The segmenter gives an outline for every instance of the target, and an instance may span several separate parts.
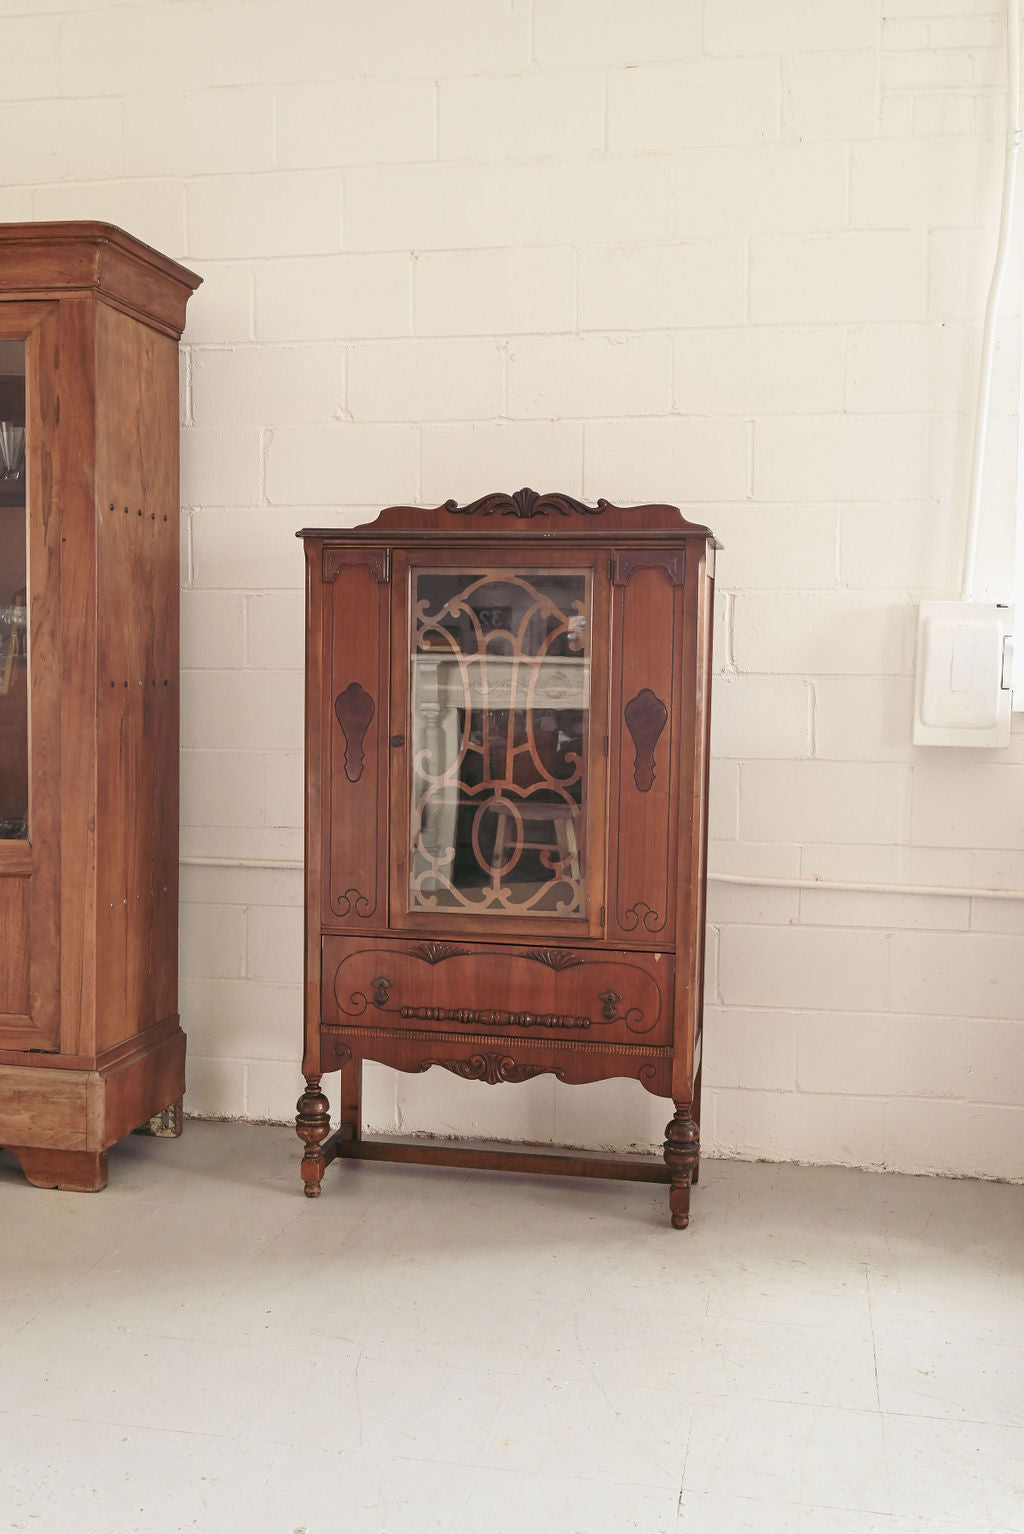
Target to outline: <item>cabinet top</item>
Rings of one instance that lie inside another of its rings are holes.
[[[69,221],[0,224],[0,299],[48,296],[94,291],[98,295],[165,333],[178,337],[184,327],[186,302],[202,278],[114,225],[97,221]]]
[[[709,527],[687,521],[675,505],[653,504],[621,507],[601,498],[593,507],[565,494],[554,492],[541,493],[525,488],[514,493],[494,492],[462,507],[452,499],[435,508],[395,506],[383,509],[373,522],[350,528],[306,528],[296,535],[308,541],[352,542],[387,541],[413,543],[423,539],[452,538],[519,539],[529,537],[551,540],[571,536],[575,541],[613,536],[686,537],[715,541]]]

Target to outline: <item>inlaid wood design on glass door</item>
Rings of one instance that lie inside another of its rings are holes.
[[[410,593],[410,781],[408,910],[587,919],[586,847],[587,777],[591,689],[592,573],[583,569],[491,569],[478,567],[412,569]]]

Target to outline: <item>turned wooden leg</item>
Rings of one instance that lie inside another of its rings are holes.
[[[301,1167],[301,1172],[306,1196],[311,1198],[319,1196],[325,1163],[322,1142],[328,1135],[330,1127],[329,1103],[327,1097],[320,1089],[321,1075],[306,1076],[306,1090],[299,1099],[297,1105],[296,1127],[298,1135],[305,1145]]]
[[[108,1181],[108,1155],[106,1151],[98,1152],[78,1151],[6,1145],[6,1149],[18,1160],[27,1179],[36,1186],[78,1192],[94,1192],[104,1190]]]
[[[666,1137],[663,1150],[664,1159],[671,1177],[669,1200],[672,1226],[677,1229],[685,1229],[689,1222],[690,1189],[699,1158],[698,1126],[691,1116],[689,1103],[676,1103],[674,1116],[666,1127]]]
[[[362,1061],[358,1059],[341,1068],[340,1077],[338,1123],[346,1138],[357,1140],[361,1139],[361,1083]]]

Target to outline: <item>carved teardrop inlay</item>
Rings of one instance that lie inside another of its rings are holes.
[[[655,748],[668,720],[668,709],[650,688],[644,688],[625,705],[624,718],[635,748],[634,781],[639,792],[648,792],[652,788],[655,775]]]
[[[353,783],[358,782],[362,775],[364,764],[363,744],[366,732],[375,714],[374,700],[358,682],[352,682],[337,697],[334,705],[335,713],[345,739],[344,765],[346,778]]]

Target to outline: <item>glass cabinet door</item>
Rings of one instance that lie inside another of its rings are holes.
[[[25,341],[0,339],[0,840],[20,840],[28,837],[28,636],[25,438],[26,420]]]
[[[569,566],[488,568],[485,559],[477,565],[411,567],[409,581],[409,843],[407,908],[410,913],[441,912],[465,916],[588,920],[587,818],[593,615],[593,571]]]

